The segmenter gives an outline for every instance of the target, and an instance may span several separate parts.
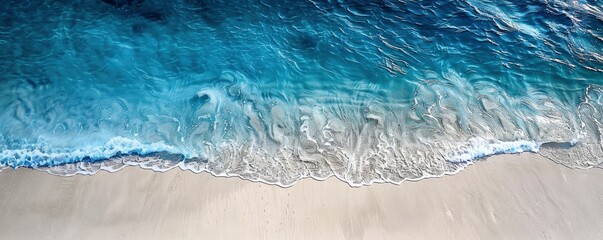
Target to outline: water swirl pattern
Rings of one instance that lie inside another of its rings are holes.
[[[603,167],[603,7],[599,0],[554,1],[536,0],[518,1],[466,0],[301,1],[139,0],[53,1],[7,0],[0,11],[0,168],[30,167],[61,175],[90,174],[102,169],[113,171],[130,164],[161,171],[176,167],[223,176],[233,176],[287,186],[306,176],[318,179],[334,176],[355,186],[381,182],[393,183],[455,173],[478,159],[489,155],[533,151],[568,167]]]

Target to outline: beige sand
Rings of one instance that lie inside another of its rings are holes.
[[[232,178],[220,178],[178,170],[161,173],[130,167],[116,173],[101,172],[93,176],[59,177],[28,169],[0,171],[0,239],[437,239],[603,239],[603,169],[573,170],[553,163],[534,154],[517,155],[497,156],[469,167],[457,175],[406,183],[401,185],[379,184],[368,187],[352,188],[337,179],[330,179],[323,182],[306,179],[289,188],[284,188]]]

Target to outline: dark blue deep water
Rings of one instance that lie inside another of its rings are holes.
[[[333,175],[353,185],[404,181],[456,172],[478,158],[494,154],[532,151],[570,167],[602,167],[603,158],[603,3],[598,0],[530,0],[522,1],[456,0],[420,1],[389,0],[377,1],[295,1],[113,0],[59,1],[5,0],[0,7],[0,167],[32,167],[63,175],[119,169],[125,165],[139,165],[161,171],[174,167],[287,185],[305,177],[322,179]]]

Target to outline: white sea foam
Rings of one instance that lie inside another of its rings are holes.
[[[43,166],[53,166],[81,161],[85,159],[88,159],[93,161],[107,159],[120,154],[138,154],[142,155],[157,152],[164,152],[179,153],[178,149],[167,145],[163,143],[158,143],[144,144],[136,140],[120,137],[116,137],[111,139],[101,146],[91,146],[79,149],[55,149],[44,146],[31,146],[27,148],[15,149],[9,149],[0,151],[0,158],[5,166],[19,167],[22,166],[32,167]]]
[[[478,159],[496,154],[505,154],[527,152],[537,152],[540,144],[529,141],[501,141],[492,139],[488,140],[481,138],[472,138],[460,147],[448,151],[446,160],[458,164],[457,168],[435,174],[424,172],[419,176],[396,180],[383,177],[370,179],[365,182],[355,182],[333,172],[322,176],[315,176],[307,172],[290,181],[280,181],[276,175],[271,178],[260,177],[238,173],[221,172],[204,163],[200,163],[194,157],[192,162],[197,164],[191,164],[190,158],[176,160],[162,157],[161,155],[145,156],[144,155],[160,152],[164,152],[168,156],[181,154],[176,148],[160,143],[143,144],[136,140],[120,137],[115,137],[102,146],[90,147],[68,151],[69,150],[47,152],[39,149],[32,149],[6,150],[1,152],[3,163],[0,167],[0,171],[8,167],[15,167],[24,166],[46,171],[52,174],[68,176],[79,174],[90,175],[102,170],[113,172],[120,170],[126,166],[136,166],[158,172],[164,172],[177,167],[183,170],[188,170],[196,173],[207,172],[220,177],[239,177],[244,179],[287,187],[292,185],[300,179],[309,177],[318,180],[324,180],[330,177],[335,176],[340,179],[355,187],[377,183],[390,183],[399,184],[404,181],[417,181],[423,179],[455,174]],[[84,158],[103,161],[82,162]]]
[[[469,139],[468,143],[450,152],[450,155],[446,157],[446,161],[457,162],[466,162],[496,154],[506,154],[526,152],[538,152],[541,144],[531,141],[520,140],[518,141],[510,141],[488,140],[477,137]]]

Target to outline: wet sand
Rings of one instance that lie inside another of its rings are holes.
[[[354,188],[334,178],[323,181],[304,179],[288,189],[234,178],[221,178],[177,170],[159,173],[134,167],[128,167],[116,173],[101,172],[91,176],[59,177],[31,169],[5,170],[0,173],[0,239],[438,239],[603,239],[603,169],[576,170],[561,166],[534,154],[527,153],[519,155],[499,155],[475,164],[456,175],[400,184],[376,184],[368,187]]]

